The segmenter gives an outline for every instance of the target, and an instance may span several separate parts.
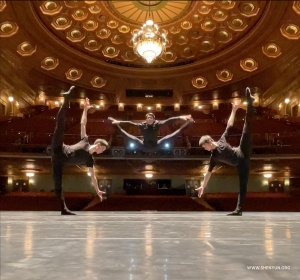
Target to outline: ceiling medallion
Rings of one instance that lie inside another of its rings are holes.
[[[163,1],[137,1],[141,4],[147,6],[154,6],[159,4],[161,4],[159,3]]]
[[[144,58],[149,64],[159,56],[165,52],[167,39],[166,38],[166,34],[164,33],[161,34],[157,25],[153,21],[150,17],[150,0],[149,3],[149,19],[143,25],[138,33],[134,33],[132,40],[133,42],[133,51],[137,54]]]

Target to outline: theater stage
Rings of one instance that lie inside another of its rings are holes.
[[[242,217],[227,217],[225,212],[90,212],[76,212],[78,216],[60,216],[58,212],[16,212],[4,211],[0,213],[1,225],[1,255],[0,280],[18,279],[23,280],[62,280],[67,279],[92,280],[96,279],[119,280],[161,280],[212,279],[300,279],[300,212],[244,212]]]

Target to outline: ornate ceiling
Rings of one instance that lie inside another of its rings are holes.
[[[241,88],[246,78],[249,85],[253,76],[252,86],[262,87],[267,83],[269,87],[274,81],[274,77],[268,77],[265,70],[280,65],[294,54],[298,55],[300,47],[300,1],[250,1],[0,1],[0,37],[3,57],[11,63],[14,61],[26,66],[24,70],[33,69],[26,80],[35,79],[31,86],[33,92],[43,91],[47,93],[47,82],[43,75],[51,77],[48,84],[54,81],[76,85],[81,88],[104,94],[111,103],[129,103],[144,102],[139,99],[131,100],[125,97],[125,89],[173,89],[175,94],[171,102],[185,105],[204,97],[210,101],[226,99],[214,90],[231,85],[231,90]],[[154,21],[168,37],[167,51],[150,65],[133,52],[131,38],[150,15]],[[213,92],[207,97],[201,92]],[[162,100],[162,104],[169,104],[170,100]],[[93,99],[99,99],[99,94],[94,94]],[[259,80],[260,73],[267,77]]]

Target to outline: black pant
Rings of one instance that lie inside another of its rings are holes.
[[[172,138],[176,136],[194,120],[192,119],[187,121],[179,128],[179,129],[172,133],[164,137],[157,141],[157,143],[153,143],[153,146],[149,146],[145,145],[143,141],[137,137],[132,135],[128,133],[118,125],[117,126],[125,138],[125,142],[129,140],[133,142],[137,150],[140,150],[144,152],[155,152],[162,149],[165,143],[171,139]],[[147,142],[147,138],[146,141],[144,142]]]
[[[250,165],[250,158],[252,150],[252,124],[254,109],[252,104],[252,100],[248,100],[247,110],[243,129],[239,147],[243,153],[244,157],[241,161],[237,167],[238,174],[239,178],[239,184],[240,190],[237,205],[237,209],[242,209],[245,199],[246,199],[247,187],[249,177]]]
[[[62,181],[63,171],[65,156],[63,152],[63,143],[65,124],[65,117],[69,101],[69,96],[66,96],[63,104],[59,110],[57,115],[56,118],[56,125],[53,136],[52,141],[51,147],[52,161],[53,181],[54,179],[55,193],[57,195],[61,195],[62,193]]]

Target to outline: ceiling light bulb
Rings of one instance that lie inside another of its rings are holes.
[[[150,19],[146,21],[146,25],[151,25],[149,26],[153,25],[154,21],[153,23],[153,20]]]

